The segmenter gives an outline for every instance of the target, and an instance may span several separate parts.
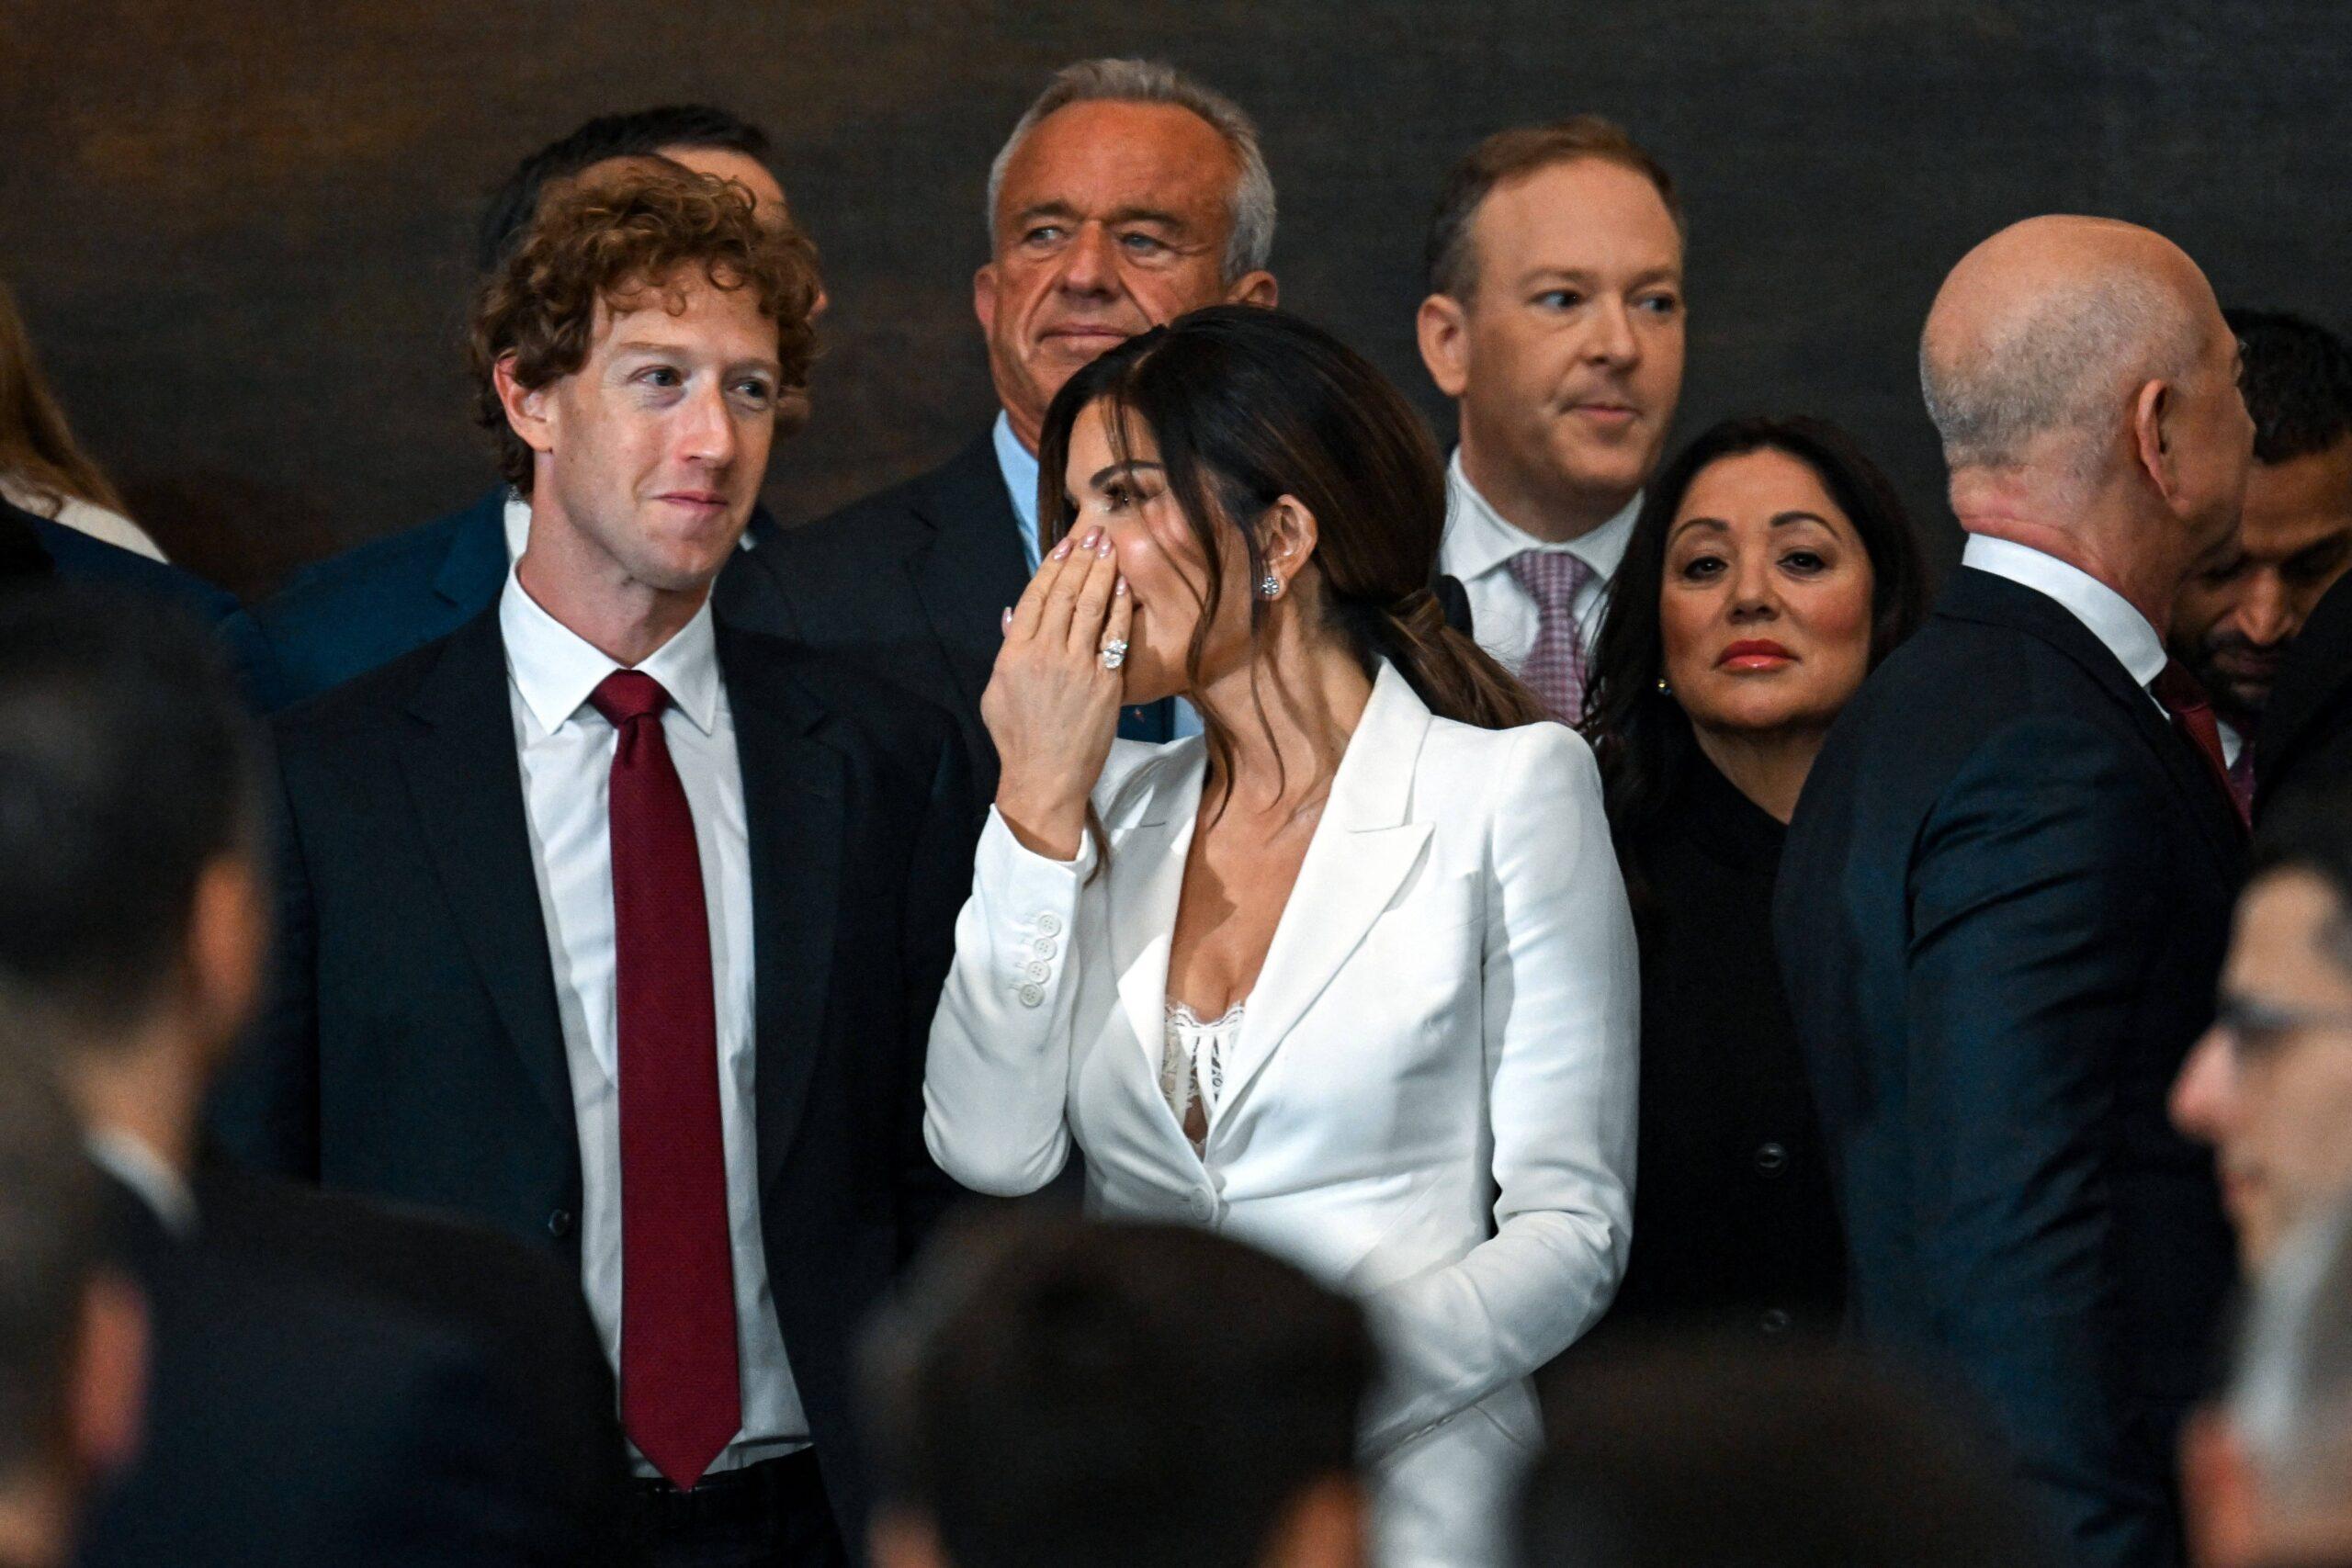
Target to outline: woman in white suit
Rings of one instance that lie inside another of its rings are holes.
[[[1080,1148],[1092,1212],[1207,1224],[1293,1260],[1366,1300],[1389,1362],[1363,1436],[1378,1471],[1381,1560],[1397,1568],[1498,1562],[1506,1495],[1540,1433],[1528,1378],[1605,1309],[1626,1258],[1634,1119],[1636,977],[1633,933],[1589,749],[1442,618],[1428,584],[1445,512],[1442,470],[1419,419],[1371,366],[1318,330],[1277,311],[1233,306],[1198,312],[1118,347],[1073,377],[1050,410],[1041,447],[1043,513],[1060,540],[1015,609],[982,709],[1003,766],[929,1049],[926,1140],[944,1169],[972,1189],[1007,1196],[1038,1190]],[[1207,733],[1156,748],[1113,740],[1118,706],[1175,693],[1198,707]]]

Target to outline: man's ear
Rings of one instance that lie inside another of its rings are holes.
[[[1466,313],[1461,302],[1446,293],[1434,293],[1424,299],[1416,313],[1417,342],[1424,364],[1435,384],[1447,398],[1460,399],[1465,391],[1469,374]]]
[[[1225,304],[1244,304],[1263,308],[1273,308],[1278,304],[1279,290],[1277,281],[1272,273],[1263,269],[1250,272],[1227,287],[1223,297]]]
[[[270,942],[270,898],[254,855],[232,850],[214,857],[199,873],[192,902],[187,938],[187,998],[195,1032],[208,1043],[224,1052],[257,1011]]]
[[[1345,1478],[1332,1477],[1317,1482],[1304,1491],[1288,1506],[1261,1560],[1262,1568],[1363,1568],[1369,1561],[1365,1495],[1360,1483]]]
[[[868,1528],[869,1554],[875,1568],[951,1568],[931,1520],[903,1508],[885,1508],[876,1513]]]
[[[975,313],[985,336],[992,333],[993,319],[997,306],[998,271],[994,262],[980,266],[975,273],[973,301]]]
[[[75,1467],[82,1475],[100,1476],[119,1471],[135,1456],[142,1436],[149,1359],[149,1324],[142,1296],[126,1276],[104,1268],[94,1275],[85,1290],[68,1393],[69,1440]]]
[[[537,454],[550,452],[553,446],[550,388],[526,389],[514,378],[515,355],[511,352],[500,356],[493,367],[493,383],[510,425],[526,446]]]
[[[2178,489],[2177,453],[2166,423],[2178,403],[2177,389],[2168,382],[2159,379],[2142,384],[2132,404],[2132,428],[2135,459],[2167,503],[2173,502]]]

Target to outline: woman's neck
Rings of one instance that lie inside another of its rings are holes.
[[[1295,809],[1325,794],[1370,699],[1373,684],[1352,652],[1333,637],[1304,635],[1295,614],[1283,615],[1256,660],[1215,680],[1193,695],[1194,704],[1217,721],[1231,745],[1231,778],[1212,778],[1211,790],[1250,814]]]
[[[1693,723],[1693,734],[1701,752],[1745,797],[1784,826],[1792,818],[1805,780],[1826,738],[1826,730],[1809,727],[1758,731],[1707,728]]]

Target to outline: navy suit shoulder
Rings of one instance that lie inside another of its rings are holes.
[[[275,652],[279,671],[279,706],[312,696],[454,630],[494,598],[507,568],[503,516],[506,491],[503,486],[458,512],[418,527],[377,539],[306,568],[253,613],[256,624]]]
[[[2171,1438],[2201,1382],[2233,1261],[2209,1157],[2169,1126],[2165,1096],[2188,1047],[2208,1024],[2244,848],[2233,808],[2204,766],[2109,651],[2054,601],[2013,583],[1963,569],[1922,631],[1874,672],[1832,728],[1792,822],[1775,899],[1775,939],[1848,1231],[1852,1321],[1865,1337],[1923,1360],[1981,1401],[2027,1482],[2083,1564],[2163,1564],[2181,1560]]]

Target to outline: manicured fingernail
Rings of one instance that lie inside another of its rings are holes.
[[[1106,534],[1096,547],[1096,552],[1102,558],[1109,558],[1114,552],[1114,542]]]
[[[1102,531],[1099,525],[1090,528],[1081,542],[1082,547],[1093,547],[1102,536]]]
[[[1002,609],[1001,615],[1001,629],[1009,631],[1012,615],[1012,610],[1009,606]]]
[[[1128,587],[1122,576],[1114,583],[1114,592],[1115,596],[1125,596],[1128,592]]]
[[[1056,547],[1052,552],[1052,558],[1060,559],[1068,557],[1073,547],[1074,541],[1066,536]]]

